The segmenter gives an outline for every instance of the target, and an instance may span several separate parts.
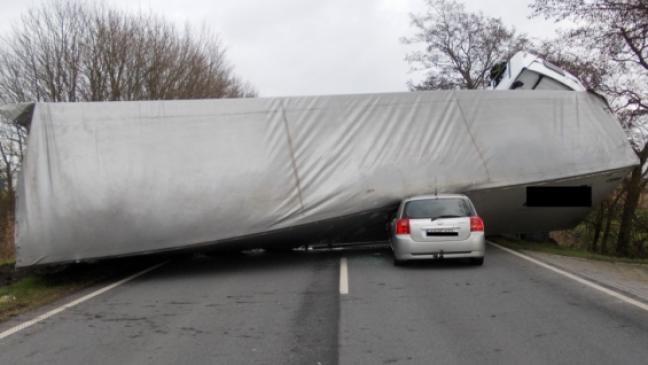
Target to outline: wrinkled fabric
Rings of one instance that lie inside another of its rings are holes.
[[[75,103],[36,103],[18,195],[16,235],[18,266],[116,256],[180,248],[296,226],[387,206],[409,196],[437,191],[471,191],[581,175],[636,165],[637,160],[616,120],[595,97],[587,93],[544,91],[438,91],[407,93],[241,99]]]

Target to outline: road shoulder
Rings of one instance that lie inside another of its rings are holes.
[[[608,262],[577,257],[565,256],[529,250],[515,249],[517,251],[542,262],[598,284],[607,288],[624,294],[635,299],[648,304],[648,264],[639,264],[616,262]]]

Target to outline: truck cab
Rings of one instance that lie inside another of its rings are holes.
[[[537,56],[527,52],[518,52],[506,62],[495,65],[491,71],[491,83],[490,87],[495,90],[560,90],[587,91],[587,88],[572,74],[549,62]]]

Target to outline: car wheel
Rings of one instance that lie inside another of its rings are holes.
[[[404,266],[405,262],[404,260],[400,260],[394,257],[393,262],[394,266]]]
[[[484,261],[484,257],[479,257],[477,258],[471,258],[470,261],[471,264],[476,266],[480,266],[483,265]]]

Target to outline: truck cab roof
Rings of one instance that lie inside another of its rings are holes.
[[[543,90],[541,89],[584,91],[588,89],[572,74],[549,62],[531,53],[525,52],[518,52],[505,63],[505,68],[499,79],[491,84],[491,87],[496,90],[524,89]]]

